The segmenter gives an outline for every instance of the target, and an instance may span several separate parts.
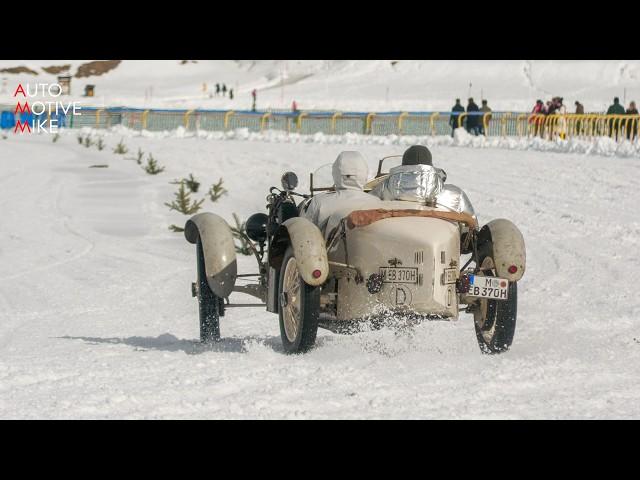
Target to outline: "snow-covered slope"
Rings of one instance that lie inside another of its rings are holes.
[[[200,61],[183,63],[177,60],[124,60],[117,68],[100,76],[72,79],[72,98],[93,105],[120,105],[146,107],[250,109],[251,105],[251,90],[258,89],[258,108],[289,108],[295,99],[301,109],[330,109],[367,111],[416,110],[448,110],[456,97],[465,99],[470,95],[478,99],[483,96],[495,110],[529,111],[537,98],[548,99],[556,95],[563,96],[571,111],[576,98],[583,102],[587,111],[604,111],[615,95],[627,101],[640,99],[640,61],[544,61],[540,60],[478,61],[341,60],[337,61],[305,60],[301,61],[247,60]],[[72,60],[18,61],[0,60],[0,69],[27,66],[40,75],[0,73],[7,85],[0,97],[0,103],[14,103],[11,95],[19,82],[54,82],[57,76],[44,73],[43,67],[69,64],[72,75],[85,61]],[[235,99],[208,97],[215,83],[224,83],[235,89]],[[86,84],[96,84],[96,98],[86,98],[81,96]],[[202,84],[207,83],[208,91],[203,93]]]
[[[106,150],[87,149],[77,143],[74,132],[65,132],[56,144],[49,135],[13,136],[0,140],[0,338],[0,418],[592,418],[638,418],[640,414],[640,304],[634,278],[639,265],[640,224],[636,211],[640,198],[636,182],[640,169],[636,158],[607,158],[585,155],[433,146],[434,160],[448,171],[449,180],[467,189],[483,223],[497,217],[512,218],[522,228],[528,249],[528,271],[519,286],[518,326],[512,350],[495,358],[479,354],[471,318],[463,315],[457,323],[433,322],[402,333],[387,330],[344,336],[321,332],[317,348],[305,356],[285,356],[281,350],[277,317],[260,309],[229,310],[221,325],[223,341],[208,350],[198,345],[197,305],[188,288],[195,277],[194,247],[166,228],[186,218],[164,207],[176,187],[167,182],[192,172],[205,186],[223,177],[229,194],[216,204],[205,205],[230,220],[233,211],[243,217],[264,209],[266,192],[287,168],[295,170],[303,180],[309,170],[333,160],[345,145],[326,143],[279,143],[205,139],[124,137],[128,148],[152,153],[167,170],[156,176],[146,175],[135,162],[110,151],[122,136],[105,131]],[[402,152],[401,145],[358,145],[373,169],[377,158]],[[243,257],[242,268],[252,273],[254,260]],[[110,168],[87,168],[95,164],[108,164]]]

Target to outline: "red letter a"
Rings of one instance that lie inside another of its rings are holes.
[[[14,97],[17,96],[18,93],[22,93],[25,98],[26,96],[26,94],[21,84],[19,84],[18,89],[17,87],[15,94],[14,92]]]

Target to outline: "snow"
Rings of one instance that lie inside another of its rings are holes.
[[[510,218],[521,227],[527,246],[528,270],[519,285],[518,324],[513,349],[500,356],[482,356],[477,345],[471,317],[463,314],[458,322],[431,322],[403,332],[388,330],[345,336],[320,331],[317,347],[306,355],[288,356],[282,353],[277,317],[260,308],[229,310],[221,321],[222,341],[211,347],[199,346],[197,303],[190,295],[190,282],[195,279],[194,247],[166,228],[187,218],[163,206],[176,188],[169,181],[192,173],[205,187],[222,177],[229,193],[214,205],[207,199],[206,208],[231,220],[233,211],[244,217],[264,209],[267,191],[286,169],[297,171],[304,190],[309,171],[333,160],[347,144],[356,144],[374,170],[378,158],[402,152],[410,139],[399,137],[368,141],[354,135],[334,141],[330,136],[285,140],[275,132],[258,138],[241,132],[231,136],[139,134],[119,130],[100,132],[107,146],[103,151],[78,145],[75,132],[65,132],[55,144],[50,135],[10,135],[0,141],[0,351],[0,418],[638,418],[640,414],[640,308],[634,278],[639,267],[638,158],[616,154],[618,147],[601,138],[590,151],[565,148],[498,148],[488,139],[449,138],[432,142],[434,162],[446,170],[450,181],[466,189],[483,223],[498,217]],[[153,154],[166,171],[156,176],[146,175],[132,158],[138,148]],[[122,137],[131,152],[123,157],[111,151]],[[253,259],[242,257],[241,269],[253,273]],[[108,164],[110,168],[87,168],[97,164]]]
[[[513,150],[529,150],[545,152],[572,153],[582,153],[590,155],[629,157],[640,157],[640,141],[623,139],[617,142],[611,137],[577,138],[547,140],[539,137],[510,137],[504,136],[486,137],[482,135],[476,136],[470,134],[463,128],[457,128],[454,132],[454,136],[444,135],[431,136],[401,135],[366,135],[355,133],[349,133],[341,135],[333,135],[320,132],[313,134],[299,134],[276,130],[266,130],[262,132],[250,132],[248,128],[239,128],[226,131],[213,131],[203,130],[189,131],[182,127],[169,131],[138,131],[119,125],[106,130],[84,127],[79,130],[80,134],[95,137],[101,137],[114,135],[124,138],[142,137],[152,139],[175,138],[195,138],[209,140],[240,140],[260,142],[331,144],[352,145],[393,145],[408,146],[416,144],[426,145],[430,148],[437,146],[504,149]],[[73,130],[67,131],[62,130],[61,134],[76,135]]]
[[[615,95],[625,102],[625,106],[632,100],[640,100],[640,60],[466,60],[402,60],[395,62],[388,60],[225,60],[189,62],[185,64],[177,60],[124,60],[117,68],[100,76],[72,79],[72,101],[79,101],[84,105],[171,108],[251,109],[251,90],[258,90],[258,108],[290,108],[294,99],[300,109],[334,109],[346,111],[448,111],[456,98],[486,98],[493,109],[499,111],[530,111],[537,99],[549,100],[553,96],[563,96],[569,111],[573,111],[574,100],[581,100],[587,112],[605,112]],[[25,66],[37,71],[39,75],[0,73],[0,78],[8,79],[4,94],[0,90],[0,104],[15,105],[12,95],[19,83],[54,83],[57,76],[44,73],[42,67],[70,64],[72,75],[87,60],[30,61],[0,60],[0,69]],[[207,98],[216,83],[224,83],[235,92],[235,100],[220,97]],[[90,99],[82,96],[86,83],[95,85],[96,96]],[[208,92],[202,92],[202,84],[207,82]]]

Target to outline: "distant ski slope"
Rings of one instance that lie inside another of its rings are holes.
[[[73,98],[94,105],[120,105],[146,107],[251,109],[251,90],[258,89],[258,108],[289,108],[295,99],[300,109],[328,109],[368,111],[399,110],[448,110],[457,96],[465,101],[470,94],[479,102],[481,94],[495,110],[529,111],[537,98],[548,99],[552,96],[563,96],[571,112],[576,98],[584,103],[587,111],[604,111],[616,94],[622,99],[626,92],[626,102],[640,99],[640,61],[542,61],[538,60],[488,61],[394,61],[386,60],[346,61],[309,61],[241,60],[201,61],[183,64],[178,60],[155,61],[125,60],[114,70],[101,76],[72,79]],[[86,61],[70,60],[10,61],[0,59],[0,69],[23,66],[39,71],[38,75],[0,73],[0,79],[6,79],[7,86],[0,96],[0,104],[13,103],[11,94],[18,82],[54,82],[57,76],[44,73],[41,67],[70,64],[72,74]],[[225,83],[228,88],[234,88],[235,98],[207,98],[216,83]],[[82,98],[85,84],[96,84],[96,98]],[[202,90],[203,82],[207,84],[207,93]]]

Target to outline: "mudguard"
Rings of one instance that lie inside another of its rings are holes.
[[[286,248],[291,244],[300,274],[307,284],[317,287],[326,281],[329,271],[327,255],[325,242],[321,232],[316,225],[304,217],[295,217],[284,222],[276,232],[270,245],[269,256],[269,265],[276,269],[280,269]],[[312,275],[316,269],[322,273],[317,278]]]
[[[237,265],[233,235],[226,221],[218,215],[206,212],[194,215],[186,222],[184,231],[185,237],[189,243],[196,244],[199,237],[203,247],[206,275],[209,286],[216,295],[223,298],[228,297],[233,290],[237,276]]]
[[[489,253],[485,251],[492,246],[493,252],[493,257],[497,274],[499,277],[507,279],[514,282],[520,280],[525,272],[526,264],[526,255],[524,239],[520,231],[511,221],[504,219],[495,219],[483,226],[478,236],[478,248],[480,252]],[[512,274],[507,269],[512,265],[518,267],[516,273]]]

